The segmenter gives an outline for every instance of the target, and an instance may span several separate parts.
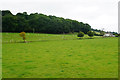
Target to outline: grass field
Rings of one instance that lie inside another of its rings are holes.
[[[3,78],[117,78],[118,76],[118,38],[110,38],[94,37],[94,39],[88,39],[88,37],[86,34],[85,38],[81,39],[77,38],[75,34],[57,35],[59,34],[37,34],[27,33],[26,35],[28,43],[22,43],[22,38],[18,36],[20,35],[17,33],[3,33],[2,54],[2,59],[3,63],[2,65],[3,75],[2,73]]]

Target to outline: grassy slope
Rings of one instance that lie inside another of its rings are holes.
[[[43,34],[39,34],[42,36],[38,38],[41,38],[42,40],[38,42],[23,43],[3,43],[3,77],[14,77],[19,78],[23,77],[46,78],[112,78],[117,77],[118,73],[118,45],[118,39],[116,38],[105,38],[85,39],[79,39],[81,40],[75,39],[76,37],[72,35],[65,35],[67,40],[62,40],[61,37],[61,35]],[[14,36],[12,34],[6,34],[10,36],[6,36],[4,32],[3,37],[4,37],[3,40],[6,41],[12,39],[8,37]],[[34,37],[32,37],[28,39],[30,39],[35,38],[32,40],[38,40]],[[42,39],[41,37],[46,36],[44,35],[49,35]],[[52,36],[60,36],[60,37],[57,38]],[[16,38],[16,42],[20,39],[18,39]],[[14,34],[14,35],[18,35],[16,34]],[[30,34],[33,35],[35,34]]]
[[[59,34],[36,34],[30,33],[26,33],[26,40],[29,41],[44,41],[48,40],[46,41],[55,40],[73,40],[78,39],[76,35],[77,34],[66,34],[68,35],[61,34],[57,35]],[[22,40],[22,39],[19,35],[18,33],[4,33],[2,34],[3,36],[2,40],[3,38],[3,43],[16,42],[21,42]],[[86,34],[84,37],[85,38],[89,38]],[[93,38],[97,38],[97,36],[96,36]]]

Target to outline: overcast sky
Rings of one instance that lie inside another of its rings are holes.
[[[118,32],[118,1],[120,0],[1,0],[0,3],[0,9],[3,10],[9,10],[14,14],[18,13],[19,12],[28,12],[28,14],[38,12],[38,13],[42,13],[48,15],[54,15],[58,17],[68,18],[71,19],[90,24],[92,28],[96,29],[100,29],[104,28],[105,31],[114,31]]]

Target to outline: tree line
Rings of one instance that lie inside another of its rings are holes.
[[[58,17],[50,15],[48,16],[44,14],[38,13],[32,13],[28,15],[27,12],[19,13],[18,13],[15,15],[14,15],[8,10],[3,10],[2,13],[2,31],[5,32],[23,32],[21,31],[30,32],[45,33],[61,34],[62,33],[72,33],[81,31],[85,33],[85,34],[89,31],[91,30],[91,26],[89,24],[81,22],[75,21],[77,20],[65,19],[61,17]]]

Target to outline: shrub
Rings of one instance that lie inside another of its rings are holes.
[[[102,36],[104,35],[98,34],[93,34],[96,36]]]
[[[118,34],[118,37],[120,37],[120,34]]]
[[[19,35],[23,38],[24,42],[26,42],[25,39],[26,41],[25,32],[21,32]]]
[[[93,37],[94,35],[95,34],[91,31],[88,31],[87,33],[89,37]]]
[[[115,34],[115,37],[118,37],[118,34]]]
[[[84,37],[84,33],[80,31],[77,36],[80,37]]]
[[[104,36],[99,33],[95,33],[97,32],[93,31],[94,35],[97,36]]]

